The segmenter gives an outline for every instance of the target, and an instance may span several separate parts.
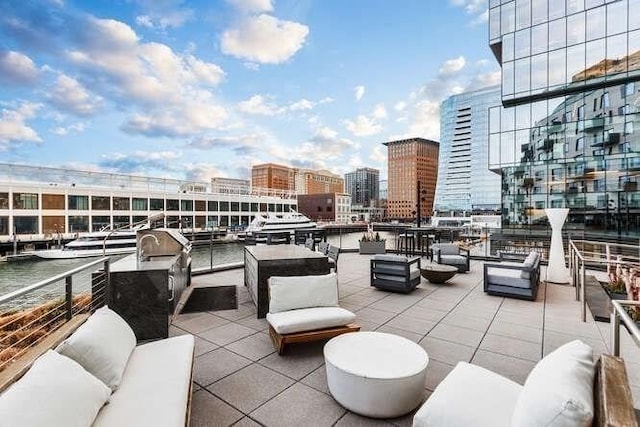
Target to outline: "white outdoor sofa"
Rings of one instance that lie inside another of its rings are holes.
[[[614,426],[637,427],[633,401],[624,362],[621,358],[604,354],[594,363],[592,348],[577,339],[560,347],[538,362],[522,385],[477,365],[461,362],[445,377],[414,416],[413,427],[508,427],[512,426],[525,427],[550,426],[576,427],[593,426]]]
[[[540,254],[535,251],[531,251],[527,256],[523,262],[484,263],[484,291],[491,295],[520,298],[530,300],[536,300],[540,276]]]
[[[86,319],[84,314],[68,323],[77,330],[58,345],[60,334],[56,333],[43,343],[51,348],[38,347],[33,350],[43,353],[27,366],[9,368],[0,375],[0,424],[15,426],[90,426],[184,427],[189,425],[194,349],[194,336],[184,335],[136,346],[135,334],[124,320],[105,306]]]

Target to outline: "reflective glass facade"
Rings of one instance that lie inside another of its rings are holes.
[[[515,0],[510,1],[490,0],[490,45],[502,68],[502,102],[507,108],[491,108],[489,115],[489,168],[501,175],[503,226],[517,227],[536,224],[539,211],[547,207],[570,207],[569,224],[587,231],[622,236],[640,235],[640,195],[637,185],[640,165],[640,0]]]
[[[442,103],[440,110],[441,122],[439,166],[434,209],[442,216],[464,213],[483,213],[499,211],[501,199],[499,175],[487,169],[488,155],[488,144],[489,108],[501,106],[500,87],[497,86],[451,96]]]

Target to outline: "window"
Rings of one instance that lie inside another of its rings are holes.
[[[92,196],[91,199],[91,206],[92,210],[110,210],[110,197],[106,196]]]
[[[208,201],[207,203],[208,211],[218,211],[218,202],[216,201]]]
[[[164,210],[164,201],[163,199],[151,198],[150,201],[150,210],[155,211],[160,211]]]
[[[600,102],[601,108],[608,108],[610,105],[609,94],[610,93],[606,92],[601,96]]]
[[[129,198],[119,197],[113,197],[113,210],[129,210],[130,208],[130,200]]]
[[[68,195],[68,210],[89,210],[89,200],[88,196],[84,196]]]
[[[625,122],[624,129],[624,134],[626,135],[634,133],[633,122]]]
[[[146,211],[148,206],[148,199],[144,198],[133,198],[132,201],[132,210],[142,211]],[[114,200],[114,205],[115,203],[115,198]]]
[[[584,137],[581,137],[576,140],[575,150],[578,151],[582,151],[584,148]]]
[[[624,97],[631,96],[633,95],[635,90],[634,85],[635,87],[635,82],[629,82],[631,83],[624,84],[621,88],[621,96]]]
[[[239,207],[239,202],[231,202],[231,211],[234,212],[238,212],[240,208]]]
[[[201,212],[205,211],[206,209],[206,202],[203,200],[196,200],[195,203],[195,210]]]
[[[179,200],[175,199],[169,199],[165,202],[167,202],[167,210],[170,211],[179,211],[180,209],[180,204]]]
[[[584,110],[585,108],[583,104],[582,106],[578,107],[577,111],[576,112],[576,119],[578,120],[582,120],[584,117]]]
[[[16,234],[38,234],[38,216],[27,216],[23,217],[19,216],[14,216],[14,228]]]
[[[249,211],[249,203],[245,202],[242,202],[241,205],[241,211],[245,212]]]
[[[9,209],[9,193],[0,193],[0,209]]]
[[[229,210],[229,202],[221,202],[219,203],[220,211],[223,212],[228,212]]]
[[[13,209],[38,209],[38,194],[34,193],[13,193]]]
[[[9,217],[7,216],[0,216],[0,235],[9,235]]]
[[[69,233],[88,232],[89,230],[89,216],[69,216],[68,221],[69,219]]]
[[[181,200],[180,205],[181,212],[182,211],[192,211],[193,209],[193,200]]]
[[[59,210],[65,210],[65,199],[64,195],[60,194],[42,194],[42,209]]]

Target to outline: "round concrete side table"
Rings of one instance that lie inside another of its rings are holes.
[[[422,402],[424,395],[426,368],[429,361],[426,351],[419,345],[403,337],[379,332],[355,332],[341,335],[332,339],[325,345],[324,350],[328,387],[333,397],[343,406],[351,411],[368,417],[379,418],[393,418],[406,414],[415,408]]]

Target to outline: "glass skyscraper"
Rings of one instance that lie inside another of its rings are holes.
[[[450,216],[468,213],[494,213],[500,211],[501,196],[499,175],[488,169],[488,142],[489,108],[501,106],[501,93],[499,85],[452,96],[443,102],[440,109],[441,121],[439,165],[434,208],[440,216]]]
[[[640,0],[489,0],[489,44],[502,69],[502,101],[505,108],[490,108],[489,166],[501,176],[503,228],[531,227],[537,223],[540,210],[547,207],[570,207],[568,226],[590,233],[622,237],[640,235],[640,194],[637,183],[640,170]]]

